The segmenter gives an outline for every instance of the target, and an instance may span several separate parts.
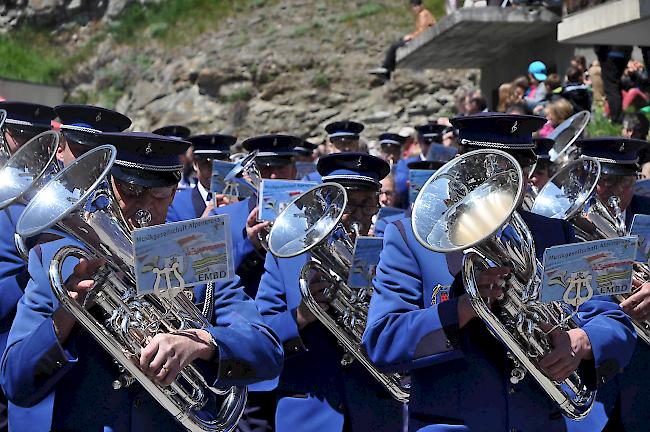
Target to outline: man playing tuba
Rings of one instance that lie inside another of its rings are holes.
[[[20,406],[32,406],[54,390],[52,430],[76,430],[153,431],[178,430],[180,426],[154,399],[137,384],[114,390],[114,382],[121,372],[113,360],[56,300],[50,287],[48,272],[51,258],[62,247],[77,243],[65,234],[62,239],[35,247],[29,254],[29,280],[25,294],[20,302],[2,362],[2,383],[10,400]],[[167,387],[185,366],[193,362],[209,385],[221,388],[236,385],[242,385],[278,376],[283,353],[275,335],[262,321],[252,300],[246,296],[236,279],[227,283],[215,284],[213,304],[213,320],[208,328],[156,334],[142,350],[139,358],[134,360],[142,371],[155,383]],[[145,133],[113,133],[94,136],[101,143],[111,143],[118,148],[117,160],[110,173],[109,185],[129,227],[141,226],[145,212],[150,215],[149,225],[164,224],[169,205],[173,199],[180,176],[180,156],[190,146],[188,142]],[[97,260],[64,263],[64,275],[69,296],[77,302],[83,302],[94,282],[92,278],[105,261]],[[193,298],[203,300],[206,296],[206,286],[194,287]]]
[[[528,374],[522,380],[512,379],[513,364],[504,348],[479,319],[465,291],[461,277],[460,253],[434,253],[417,241],[409,217],[388,225],[384,238],[384,247],[377,270],[366,329],[363,340],[370,359],[384,372],[409,371],[413,380],[409,408],[409,428],[414,431],[429,426],[426,430],[439,431],[560,431],[566,429],[561,411]],[[539,366],[551,380],[562,381],[578,369],[585,372],[587,383],[591,388],[608,381],[627,364],[634,346],[634,336],[629,319],[607,298],[594,298],[582,305],[577,318],[582,327],[566,331],[560,328],[550,331],[551,352],[539,360]],[[461,153],[477,149],[501,149],[514,157],[522,167],[524,180],[535,164],[531,134],[543,125],[544,120],[536,117],[490,113],[456,118],[451,122],[458,128]],[[541,260],[545,248],[574,241],[573,231],[566,223],[520,211],[521,218],[533,234],[537,258]],[[501,296],[511,269],[507,267],[495,267],[481,273],[477,281],[480,294],[493,309],[498,306],[493,300]],[[493,215],[481,214],[475,222],[478,227]],[[454,190],[461,192],[476,185],[458,184]]]

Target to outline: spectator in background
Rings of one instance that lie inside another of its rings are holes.
[[[398,135],[403,138],[403,141],[401,158],[404,159],[414,156],[418,156],[420,153],[420,148],[418,144],[418,134],[415,128],[409,126],[405,126],[400,129]]]
[[[626,113],[623,118],[622,137],[647,140],[650,127],[650,122],[644,113]],[[650,152],[648,148],[646,148],[639,151],[639,163],[641,166],[641,176],[644,178],[650,178]]]
[[[597,108],[603,108],[605,103],[604,88],[602,77],[600,64],[598,60],[594,60],[589,67],[588,72],[592,94],[592,107]]]
[[[534,114],[539,115],[541,114],[548,104],[557,100],[562,97],[561,94],[562,89],[561,85],[561,81],[558,74],[553,73],[548,75],[547,79],[544,82],[544,86],[546,95],[543,100],[538,103],[533,109]]]
[[[539,132],[539,136],[545,138],[549,136],[560,124],[573,115],[574,111],[570,102],[563,98],[561,98],[548,104],[546,111],[546,116],[547,122]]]
[[[523,100],[527,94],[529,89],[530,83],[528,77],[523,75],[516,78],[513,82],[515,88],[515,92],[520,99]]]
[[[601,66],[601,73],[604,87],[604,91],[609,109],[609,114],[610,120],[614,123],[621,123],[623,114],[622,107],[622,94],[621,79],[631,55],[632,47],[628,46],[596,46],[595,51]]]
[[[540,61],[534,61],[529,65],[528,72],[528,76],[530,83],[529,90],[525,96],[525,100],[529,108],[532,110],[546,98],[546,90],[543,83],[548,77],[546,65]]]
[[[621,80],[622,92],[622,108],[624,111],[631,107],[637,110],[647,106],[650,100],[650,82],[647,70],[642,63],[635,60],[630,60]]]
[[[476,114],[482,112],[487,111],[487,103],[484,97],[479,94],[475,94],[475,95],[468,97],[465,107],[465,114],[468,115]]]
[[[572,58],[570,62],[570,66],[575,68],[579,70],[582,74],[582,78],[581,82],[589,86],[589,73],[587,69],[586,58],[581,55],[577,55]]]
[[[566,98],[572,105],[575,112],[584,111],[591,111],[592,99],[591,91],[588,86],[584,84],[584,72],[577,67],[571,66],[567,69],[564,87],[562,89],[562,97]]]
[[[398,49],[404,46],[409,42],[421,34],[430,27],[436,24],[436,20],[433,14],[423,6],[423,0],[410,0],[411,9],[416,18],[415,29],[413,32],[404,36],[399,40],[391,45],[386,54],[382,67],[377,68],[369,71],[370,74],[376,75],[381,77],[385,80],[390,80],[391,76],[395,69],[396,65],[396,54]]]
[[[512,83],[503,83],[499,88],[498,92],[499,100],[497,106],[497,112],[505,112],[507,108],[522,100],[518,95],[516,91],[516,86]]]

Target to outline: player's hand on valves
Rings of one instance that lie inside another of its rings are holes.
[[[539,365],[549,378],[559,382],[564,380],[570,376],[578,367],[582,360],[593,359],[593,355],[589,339],[585,331],[579,328],[572,329],[567,331],[560,328],[554,328],[548,324],[541,327],[545,331],[550,331],[549,335],[552,347],[551,351],[539,361]]]
[[[210,333],[201,329],[191,329],[173,333],[162,333],[155,335],[141,351],[139,361],[139,368],[161,386],[169,386],[183,368],[196,359],[211,360],[216,352],[216,348],[212,341]]]
[[[633,282],[634,292],[627,299],[620,303],[620,307],[632,318],[636,320],[646,320],[650,319],[650,282],[644,282],[634,277]]]

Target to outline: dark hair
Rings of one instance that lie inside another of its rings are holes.
[[[571,61],[574,62],[582,68],[582,72],[586,71],[587,67],[586,60],[585,56],[579,55],[574,55],[576,56],[572,57]]]
[[[649,132],[650,126],[650,122],[646,116],[642,113],[627,113],[624,115],[623,122],[624,128],[632,131],[632,135],[631,138],[646,140]]]
[[[517,103],[510,106],[506,108],[506,114],[518,114],[529,115],[533,114],[529,107],[524,103]]]
[[[549,74],[547,78],[544,82],[546,84],[550,87],[551,91],[561,86],[561,81],[559,75],[555,73],[551,73],[553,74]]]
[[[518,76],[513,82],[513,83],[516,87],[520,87],[526,89],[531,85],[527,76]]]
[[[422,5],[423,1],[421,0],[410,0],[411,7],[412,6],[418,6]]]
[[[566,73],[567,81],[571,83],[575,83],[584,81],[583,80],[583,72],[581,71],[577,68],[573,66],[571,66],[567,69]]]
[[[477,107],[479,111],[484,111],[487,107],[487,103],[484,97],[477,95],[479,96],[475,96],[470,99],[470,103],[475,104],[476,104]]]

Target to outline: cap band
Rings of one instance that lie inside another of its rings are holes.
[[[81,123],[83,124],[70,124],[72,125],[61,124],[60,129],[66,129],[70,130],[83,132],[95,134],[102,131],[90,127],[90,125]]]
[[[465,139],[461,139],[460,142],[463,145],[482,147],[511,150],[521,150],[534,149],[535,147],[534,143],[501,143],[484,141],[480,141]]]
[[[330,139],[331,138],[340,137],[354,137],[358,138],[359,135],[352,132],[338,131],[340,132],[336,132],[329,134]]]
[[[181,170],[184,166],[182,164],[165,166],[140,163],[135,163],[133,162],[116,159],[115,164],[129,168],[160,172],[168,172]]]
[[[396,145],[400,145],[402,144],[398,141],[389,139],[385,139],[380,141],[380,144]]]
[[[359,175],[331,175],[329,176],[323,176],[322,178],[323,182],[340,180],[357,181],[371,183],[374,185],[378,185],[380,183],[372,177],[363,176]]]

